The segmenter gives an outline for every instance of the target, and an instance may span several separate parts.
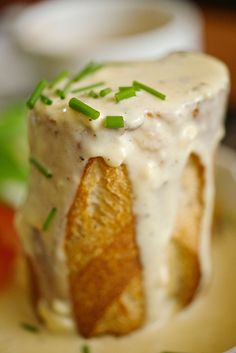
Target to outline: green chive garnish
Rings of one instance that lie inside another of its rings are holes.
[[[29,160],[31,164],[35,166],[45,177],[50,178],[52,177],[52,173],[47,170],[42,164],[38,162],[35,158],[31,157]]]
[[[115,94],[115,98],[117,102],[122,101],[120,100],[128,99],[128,98],[136,96],[136,92],[134,88],[135,87],[127,87],[127,88],[120,90]]]
[[[99,112],[91,107],[80,100],[74,97],[75,98],[70,99],[69,104],[70,107],[76,111],[80,112],[87,116],[88,117],[93,120],[95,120],[100,116],[100,112]]]
[[[58,95],[61,99],[65,99],[65,93],[62,89],[58,89],[55,91],[56,95]]]
[[[50,98],[44,95],[41,95],[40,98],[43,103],[47,105],[51,105],[53,102]]]
[[[46,80],[41,80],[37,85],[29,98],[26,103],[29,109],[33,109],[36,103],[40,97],[42,92],[44,89],[47,83]]]
[[[28,323],[22,322],[20,325],[23,329],[32,333],[37,333],[39,332],[39,328],[33,325]]]
[[[42,229],[43,231],[47,231],[50,225],[56,214],[57,210],[54,206],[50,211],[43,225]]]
[[[161,99],[161,100],[165,100],[166,99],[166,95],[146,85],[137,81],[133,81],[133,85],[135,88],[136,89],[141,89]]]
[[[55,78],[49,85],[50,88],[52,88],[58,84],[60,82],[69,76],[69,72],[66,70],[63,71],[56,77]]]
[[[88,345],[83,345],[81,348],[81,353],[90,353],[91,351]]]
[[[131,86],[120,86],[119,89],[121,91],[126,90],[132,88],[136,91],[137,91],[141,90],[137,87]]]
[[[66,95],[70,90],[72,82],[70,80],[65,86],[63,89],[60,89],[56,90],[56,94],[62,99],[65,99]]]
[[[102,89],[99,93],[99,95],[102,97],[104,97],[113,91],[112,90],[111,88],[104,88],[106,89]]]
[[[85,91],[101,86],[105,84],[104,82],[97,82],[99,83],[92,84],[82,87],[78,88],[73,90],[72,93],[77,93]]]
[[[61,99],[65,99],[66,95],[70,90],[72,83],[79,81],[85,77],[93,73],[98,70],[104,66],[104,64],[100,63],[92,63],[94,62],[87,64],[74,78],[67,83],[63,89],[59,90],[56,91],[56,93]]]
[[[100,96],[93,90],[92,90],[88,93],[88,97],[89,96],[93,98],[97,98]]]
[[[78,81],[87,76],[95,72],[100,69],[104,66],[104,63],[98,63],[90,62],[92,63],[88,63],[73,79],[74,82]]]
[[[119,128],[123,128],[124,126],[124,120],[123,116],[106,116],[104,123],[104,126],[107,128],[115,129]]]

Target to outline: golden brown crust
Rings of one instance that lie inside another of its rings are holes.
[[[69,271],[69,278],[71,293],[78,330],[86,337],[107,333],[119,335],[128,333],[142,325],[144,318],[144,298],[141,268],[135,237],[135,222],[132,210],[132,191],[126,167],[123,165],[116,168],[109,167],[101,158],[91,158],[86,166],[75,199],[69,212],[66,232],[65,247]]]
[[[110,167],[100,158],[93,158],[87,163],[73,204],[68,214],[68,220],[66,230],[65,247],[69,272],[70,289],[76,323],[79,331],[83,336],[88,337],[104,334],[124,335],[143,325],[145,313],[145,300],[144,296],[142,272],[135,236],[135,222],[132,210],[132,190],[125,165],[115,168]],[[201,277],[201,273],[199,257],[199,246],[204,205],[203,197],[205,184],[204,175],[204,169],[197,155],[191,155],[186,165],[181,179],[179,207],[174,230],[168,249],[169,269],[170,277],[168,289],[169,294],[182,306],[189,304],[197,291]],[[33,262],[29,259],[33,282],[36,286],[34,295],[37,302],[41,294],[38,284],[43,282],[38,271]],[[36,265],[40,262],[45,263],[45,254],[37,249],[36,254],[44,257],[37,257]]]
[[[198,254],[194,253],[180,241],[174,238],[171,241],[169,249],[170,269],[169,267],[170,275],[169,288],[169,292],[177,301],[180,306],[185,306],[189,304],[192,300],[195,294],[198,287],[201,276],[201,274]]]
[[[204,174],[204,169],[198,156],[192,153],[187,163],[182,176],[181,183],[180,198],[175,228],[169,249],[169,265],[170,281],[169,292],[177,299],[180,304],[184,306],[190,303],[195,294],[200,282],[201,274],[199,255],[200,237],[202,220],[204,209],[204,197],[203,199],[205,185]]]

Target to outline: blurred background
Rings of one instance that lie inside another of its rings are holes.
[[[231,147],[236,149],[236,0],[217,1],[146,0],[51,0],[44,1],[28,0],[0,0],[0,200],[14,207],[18,205],[24,194],[28,174],[27,151],[27,137],[25,100],[38,80],[42,78],[50,79],[64,68],[69,68],[72,72],[77,70],[86,62],[93,60],[124,60],[157,58],[171,51],[178,50],[202,50],[219,58],[227,64],[231,72],[232,85],[227,116],[226,127],[227,131],[224,143]]]

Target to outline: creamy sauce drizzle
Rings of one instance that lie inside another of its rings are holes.
[[[108,66],[80,82],[80,87],[103,81],[115,91],[121,86],[131,85],[134,78],[165,93],[167,97],[165,102],[145,92],[138,92],[137,96],[123,101],[117,104],[111,94],[101,99],[94,99],[82,94],[79,98],[101,112],[99,119],[92,121],[68,107],[68,99],[75,95],[69,94],[65,101],[53,96],[54,104],[48,107],[39,102],[30,116],[30,145],[32,155],[53,172],[53,178],[48,180],[32,167],[28,197],[18,217],[18,224],[26,251],[30,255],[35,252],[32,236],[32,227],[40,229],[51,207],[58,207],[57,216],[51,225],[49,230],[43,234],[44,246],[53,269],[54,289],[50,281],[44,283],[45,303],[41,303],[41,314],[50,326],[54,326],[50,310],[56,315],[55,310],[46,306],[55,306],[54,300],[58,300],[65,313],[65,326],[70,329],[70,301],[68,297],[67,274],[63,244],[67,212],[71,205],[85,165],[89,158],[101,155],[110,166],[118,166],[123,163],[127,164],[133,188],[134,198],[134,211],[137,221],[137,240],[140,251],[147,304],[147,321],[150,325],[158,319],[165,318],[176,309],[176,303],[168,300],[163,283],[165,270],[165,249],[171,237],[178,207],[178,191],[182,171],[189,156],[193,151],[199,155],[204,166],[207,185],[204,196],[205,212],[202,227],[200,254],[203,277],[203,282],[207,280],[210,271],[209,240],[213,193],[212,157],[217,145],[223,134],[222,122],[228,88],[228,74],[224,65],[216,60],[203,54],[177,53],[155,62],[132,63]],[[111,131],[103,127],[103,120],[106,115],[123,115],[127,121],[125,129]]]

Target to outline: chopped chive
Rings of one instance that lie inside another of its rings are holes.
[[[104,66],[104,63],[98,63],[90,62],[92,63],[88,63],[73,79],[74,82],[78,81],[87,76],[95,72],[100,69]]]
[[[120,86],[119,89],[120,91],[125,90],[132,88],[132,86]]]
[[[97,98],[100,96],[93,90],[92,90],[88,93],[88,97],[89,96],[93,98]]]
[[[126,90],[132,88],[136,91],[139,91],[140,89],[138,87],[130,86],[120,86],[119,88],[119,92],[120,91]]]
[[[115,94],[115,98],[117,102],[121,101],[122,100],[130,98],[136,96],[136,92],[134,88],[135,87],[128,87],[128,88],[120,90],[120,91]]]
[[[72,82],[70,81],[68,81],[63,90],[64,95],[66,96],[66,95],[70,90]]]
[[[49,84],[49,88],[53,88],[55,86],[60,82],[65,79],[65,78],[69,76],[69,72],[66,70],[62,71],[61,73],[59,73],[57,77],[56,76],[54,80],[51,80],[53,81]]]
[[[57,89],[55,93],[62,99],[65,99],[66,95],[66,92],[65,91],[61,89]]]
[[[52,177],[52,173],[47,170],[42,164],[38,162],[35,158],[31,157],[29,160],[31,164],[35,166],[45,177],[50,178]]]
[[[57,89],[55,92],[57,96],[58,96],[62,99],[66,98],[65,97],[65,95],[62,89]]]
[[[146,85],[137,81],[133,81],[133,85],[135,88],[136,89],[141,89],[161,99],[161,100],[165,100],[166,99],[166,95]]]
[[[90,353],[91,351],[88,345],[83,345],[81,348],[81,353]]]
[[[105,65],[102,63],[92,63],[94,62],[87,64],[75,77],[66,84],[64,88],[56,91],[56,93],[61,99],[65,99],[66,95],[70,90],[72,83],[79,81],[83,78],[93,73],[103,67]],[[75,91],[78,92],[80,91]]]
[[[112,90],[111,88],[104,88],[106,89],[102,89],[99,93],[99,95],[102,97],[104,97],[113,91]]]
[[[69,106],[76,111],[80,112],[87,116],[88,117],[93,120],[95,120],[100,116],[100,112],[99,112],[83,102],[78,99],[74,97],[75,98],[71,98],[69,102]]]
[[[20,325],[23,329],[32,333],[37,333],[39,332],[39,328],[33,325],[28,323],[22,322]]]
[[[106,116],[104,123],[104,126],[107,128],[115,129],[119,128],[123,128],[124,126],[124,120],[123,116]]]
[[[29,109],[33,109],[36,103],[40,97],[42,92],[44,89],[47,83],[46,80],[41,80],[37,85],[29,98],[26,103]]]
[[[51,105],[53,102],[50,98],[44,95],[41,95],[40,98],[43,103],[47,105]]]
[[[50,211],[43,225],[42,229],[43,231],[47,231],[50,225],[56,214],[57,210],[54,206]]]
[[[101,86],[105,84],[105,82],[97,82],[99,83],[92,84],[82,87],[78,88],[73,90],[72,93],[77,93],[85,91]]]
[[[57,88],[56,93],[61,99],[65,99],[66,95],[70,90],[72,82],[70,80],[64,87],[63,89],[58,89]]]

